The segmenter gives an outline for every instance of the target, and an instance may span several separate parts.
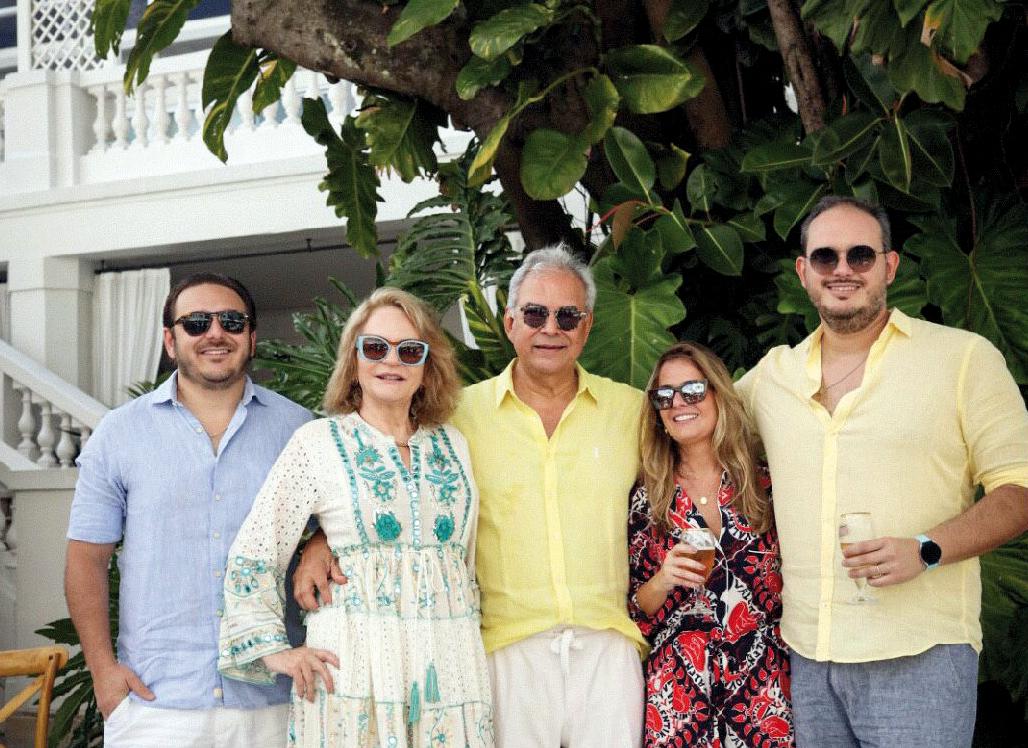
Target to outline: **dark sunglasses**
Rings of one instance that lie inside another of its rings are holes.
[[[563,331],[570,331],[576,329],[581,320],[588,314],[574,306],[563,306],[553,312],[558,327]],[[537,304],[526,304],[520,308],[525,324],[532,328],[538,329],[544,326],[551,312],[547,307]]]
[[[677,385],[661,385],[647,392],[651,404],[657,410],[665,410],[673,407],[675,393],[680,394],[685,404],[693,405],[704,400],[708,389],[708,383],[706,379],[690,380]]]
[[[175,325],[181,324],[183,329],[188,335],[196,337],[205,334],[210,328],[213,320],[216,316],[223,331],[230,334],[240,334],[245,331],[250,317],[245,313],[233,310],[226,310],[217,312],[197,311],[181,317],[174,321]]]
[[[868,245],[857,245],[849,248],[845,253],[847,265],[855,272],[864,273],[870,270],[874,265],[879,254],[887,254],[889,250],[878,251]],[[822,275],[834,272],[839,263],[841,253],[829,247],[822,247],[812,250],[807,258],[814,271]]]
[[[426,361],[429,351],[429,344],[423,340],[410,339],[394,342],[376,335],[362,335],[357,337],[356,346],[359,357],[365,360],[375,362],[384,360],[391,349],[395,348],[399,362],[407,366],[420,366]]]

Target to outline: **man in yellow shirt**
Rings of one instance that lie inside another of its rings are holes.
[[[497,748],[637,748],[641,745],[644,687],[640,656],[646,642],[628,614],[627,498],[638,473],[638,436],[643,394],[632,387],[589,373],[576,363],[591,330],[596,292],[590,269],[560,246],[530,252],[512,278],[503,325],[518,355],[500,375],[466,388],[452,422],[467,436],[480,502],[476,547],[476,573],[482,594],[482,630],[490,671]],[[337,583],[345,582],[321,538],[310,543],[293,585],[303,608],[316,609],[315,586],[324,602],[330,602],[329,571]]]
[[[886,288],[894,279],[900,257],[891,249],[888,219],[882,210],[854,198],[834,197],[822,199],[803,223],[797,272],[821,318],[822,326],[798,346],[775,348],[737,384],[766,446],[774,487],[774,505],[783,561],[783,636],[792,648],[792,688],[798,746],[970,746],[975,718],[977,654],[981,649],[979,555],[1028,529],[1028,413],[1001,354],[982,336],[910,318],[886,306]],[[840,550],[839,518],[848,512],[870,512],[874,538]],[[874,602],[851,604],[856,579],[867,580]],[[984,486],[984,498],[974,503],[976,486]]]

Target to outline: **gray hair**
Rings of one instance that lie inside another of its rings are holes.
[[[830,209],[842,205],[850,206],[873,217],[878,223],[881,231],[882,249],[888,251],[892,249],[890,220],[886,211],[879,206],[859,198],[851,196],[837,195],[829,195],[820,199],[801,224],[800,239],[801,253],[806,254],[809,229],[810,224],[820,215]]]
[[[586,294],[586,311],[592,311],[596,298],[596,288],[591,269],[583,262],[572,254],[562,242],[561,244],[539,249],[527,254],[519,268],[514,272],[509,285],[507,304],[507,311],[512,311],[516,309],[520,288],[526,277],[532,272],[551,271],[563,271],[575,275],[583,284]]]

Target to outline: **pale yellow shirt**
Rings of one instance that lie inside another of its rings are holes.
[[[512,379],[513,362],[500,375],[465,389],[453,421],[469,441],[474,476],[481,494],[475,567],[482,594],[482,635],[488,653],[558,625],[571,625],[619,631],[643,649],[645,641],[627,613],[628,572],[627,523],[629,493],[638,472],[638,433],[643,394],[632,387],[590,374],[578,366],[578,390],[551,437],[547,438],[539,415],[515,395]]]
[[[806,658],[844,662],[873,661],[920,653],[937,644],[967,643],[981,650],[979,562],[976,558],[932,569],[903,584],[874,589],[877,605],[852,605],[845,602],[856,588],[843,571],[837,533],[838,514],[870,510],[876,536],[913,537],[969,508],[979,482],[987,492],[1007,483],[1028,486],[1028,418],[1024,403],[999,351],[979,335],[913,319],[894,309],[884,330],[870,349],[861,386],[843,397],[832,415],[814,398],[821,384],[821,328],[793,349],[783,345],[772,350],[737,385],[766,447],[774,489],[774,510],[781,546],[784,587],[782,633],[788,644]]]

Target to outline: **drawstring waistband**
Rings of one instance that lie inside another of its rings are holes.
[[[583,644],[576,638],[573,628],[566,628],[557,636],[552,641],[550,645],[550,651],[560,656],[561,670],[565,677],[569,677],[570,657],[570,650],[576,650],[577,651],[583,649]]]

